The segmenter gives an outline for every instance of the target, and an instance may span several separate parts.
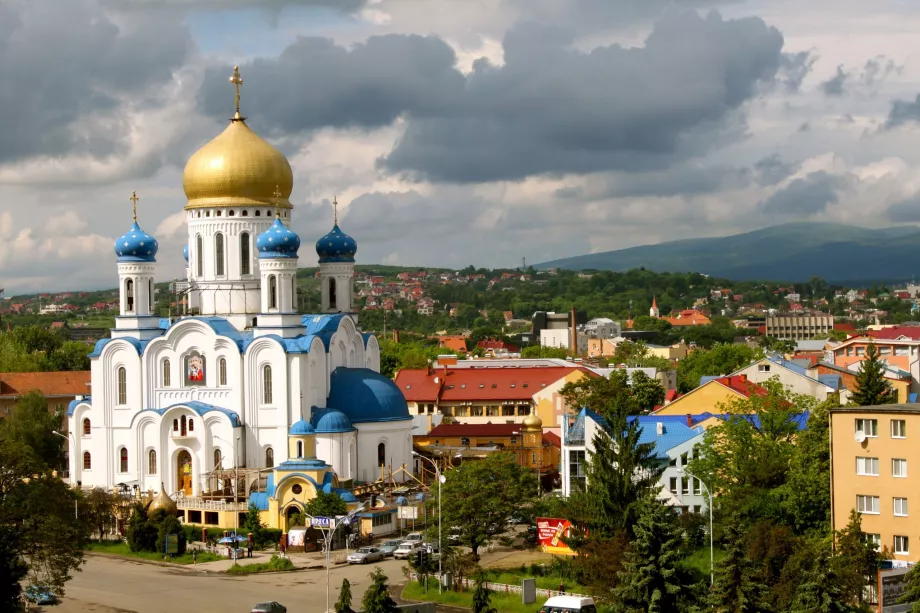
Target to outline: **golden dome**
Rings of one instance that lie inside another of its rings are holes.
[[[183,186],[188,201],[186,209],[222,206],[263,206],[290,209],[291,205],[288,199],[293,188],[293,175],[290,165],[284,155],[252,131],[241,117],[235,117],[224,131],[192,155],[185,167],[183,177]]]
[[[176,502],[165,493],[165,485],[161,484],[161,490],[157,497],[155,498],[148,504],[147,509],[148,514],[160,509],[164,510],[169,515],[176,515],[178,510]]]
[[[542,421],[536,414],[533,414],[526,416],[522,423],[523,429],[528,430],[542,430]]]

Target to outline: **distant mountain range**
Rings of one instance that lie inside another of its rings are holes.
[[[694,272],[736,280],[769,280],[801,282],[816,276],[833,283],[850,283],[909,280],[915,276],[920,277],[920,227],[906,226],[878,229],[869,229],[830,223],[805,222],[785,224],[727,237],[681,240],[566,258],[535,265],[537,269],[556,268],[583,270],[588,269],[622,271],[641,267],[658,272]]]

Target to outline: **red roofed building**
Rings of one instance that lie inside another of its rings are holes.
[[[883,340],[920,340],[920,327],[914,326],[894,326],[876,330],[868,330],[866,335],[873,338]]]
[[[444,348],[463,353],[468,353],[467,342],[467,338],[463,336],[457,336],[445,335],[438,337],[439,345],[440,348]]]
[[[90,371],[66,371],[57,372],[0,373],[0,417],[5,417],[17,402],[18,398],[34,390],[42,393],[46,398],[49,412],[59,411],[65,412],[70,402],[78,397],[84,397],[90,395]],[[66,434],[67,420],[65,416],[60,431]]]
[[[711,324],[711,320],[705,315],[697,309],[687,309],[679,312],[676,316],[664,317],[660,318],[677,327],[703,325],[707,325]]]
[[[510,353],[519,353],[520,350],[518,346],[499,340],[482,340],[477,343],[477,347],[483,349],[487,356],[496,357],[509,354]]]
[[[748,380],[746,375],[727,376],[706,378],[698,387],[662,406],[656,413],[663,415],[696,415],[708,412],[726,412],[718,406],[725,405],[736,399],[747,399],[753,394],[764,396],[768,394],[767,390],[761,386]]]

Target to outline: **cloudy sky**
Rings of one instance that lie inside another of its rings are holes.
[[[113,240],[130,226],[130,193],[138,190],[140,224],[160,239],[159,278],[183,277],[181,250],[186,241],[180,173],[189,155],[222,130],[232,112],[233,91],[227,80],[236,62],[243,75],[242,105],[250,126],[287,154],[294,169],[295,227],[304,240],[301,265],[315,265],[312,243],[331,227],[331,198],[339,197],[341,227],[359,241],[358,263],[499,267],[682,238],[730,234],[791,221],[832,221],[872,227],[920,222],[920,3],[909,0],[449,0],[0,0],[0,286],[13,292],[114,286]]]

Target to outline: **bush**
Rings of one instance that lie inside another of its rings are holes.
[[[233,566],[226,571],[229,574],[250,574],[262,572],[285,571],[294,570],[294,565],[289,558],[284,558],[274,555],[268,563],[257,563]]]

